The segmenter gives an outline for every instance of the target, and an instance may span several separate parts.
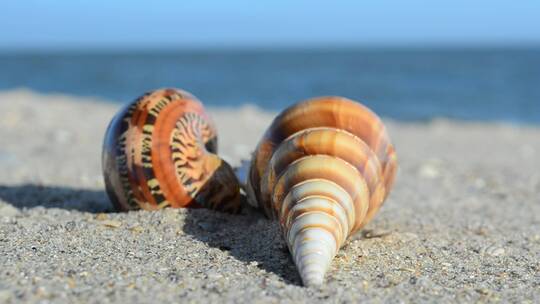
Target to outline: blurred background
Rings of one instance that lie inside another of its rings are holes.
[[[340,95],[362,101],[383,116],[404,120],[427,120],[438,117],[472,120],[501,121],[523,124],[540,124],[540,2],[536,0],[506,1],[370,1],[284,1],[258,2],[243,0],[217,1],[161,1],[19,0],[3,2],[0,6],[0,90],[27,89],[41,93],[56,93],[95,97],[110,102],[128,102],[148,90],[164,87],[178,87],[190,91],[208,105],[231,107],[248,104],[271,110],[278,110],[299,100],[320,95]]]

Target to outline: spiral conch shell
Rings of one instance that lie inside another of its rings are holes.
[[[350,236],[369,222],[385,200],[392,186],[397,166],[396,154],[381,120],[366,107],[349,99],[338,97],[323,97],[305,101],[292,106],[276,117],[258,145],[253,157],[247,184],[248,201],[252,204],[263,208],[268,216],[279,221],[285,239],[304,284],[308,286],[322,284],[326,272],[337,251]]]
[[[168,206],[176,208],[183,207],[204,207],[229,211],[235,211],[240,207],[239,183],[231,167],[215,154],[217,150],[217,137],[214,125],[203,107],[202,103],[189,93],[178,89],[162,89],[145,94],[119,111],[110,123],[105,136],[102,158],[103,170],[107,192],[116,209],[123,211],[141,208],[151,210]]]

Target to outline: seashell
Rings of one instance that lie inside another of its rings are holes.
[[[239,183],[230,165],[216,155],[217,149],[217,135],[215,126],[204,109],[202,103],[189,93],[178,89],[161,89],[146,94],[121,109],[111,121],[105,135],[102,158],[103,170],[107,192],[116,209],[123,211],[137,209],[155,210],[168,206],[175,208],[184,207],[203,207],[235,212],[240,206]]]
[[[388,195],[393,183],[397,166],[396,155],[385,128],[380,119],[366,107],[354,101],[339,97],[322,97],[301,102],[288,108],[276,117],[258,145],[252,160],[246,188],[249,203],[263,208],[267,216],[279,221],[283,235],[305,286],[322,284],[326,272],[336,252],[348,238],[370,221]]]

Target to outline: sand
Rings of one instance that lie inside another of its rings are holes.
[[[75,303],[164,302],[359,302],[536,302],[540,300],[540,127],[438,120],[423,123],[410,123],[385,120],[397,149],[400,165],[395,188],[375,220],[348,242],[335,259],[322,289],[303,287],[275,224],[253,209],[246,209],[239,215],[229,215],[206,210],[173,210],[114,213],[104,192],[100,163],[101,143],[107,123],[119,106],[92,99],[55,95],[40,95],[23,90],[0,92],[0,303],[33,302]],[[232,109],[209,109],[219,128],[221,154],[235,166],[246,159],[275,113],[268,113],[251,106]]]

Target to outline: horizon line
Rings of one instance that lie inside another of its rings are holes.
[[[152,52],[167,53],[192,52],[225,52],[230,51],[234,52],[243,51],[249,52],[254,51],[268,51],[272,52],[287,51],[335,51],[360,50],[373,51],[382,50],[386,51],[397,50],[493,50],[515,50],[540,49],[540,42],[533,41],[529,42],[517,43],[410,43],[352,44],[336,44],[332,46],[328,46],[328,44],[312,44],[298,45],[294,44],[272,45],[211,45],[189,46],[174,45],[157,47],[133,46],[87,46],[37,47],[33,46],[19,47],[0,47],[0,55],[18,53],[28,54],[43,53],[142,53]]]

